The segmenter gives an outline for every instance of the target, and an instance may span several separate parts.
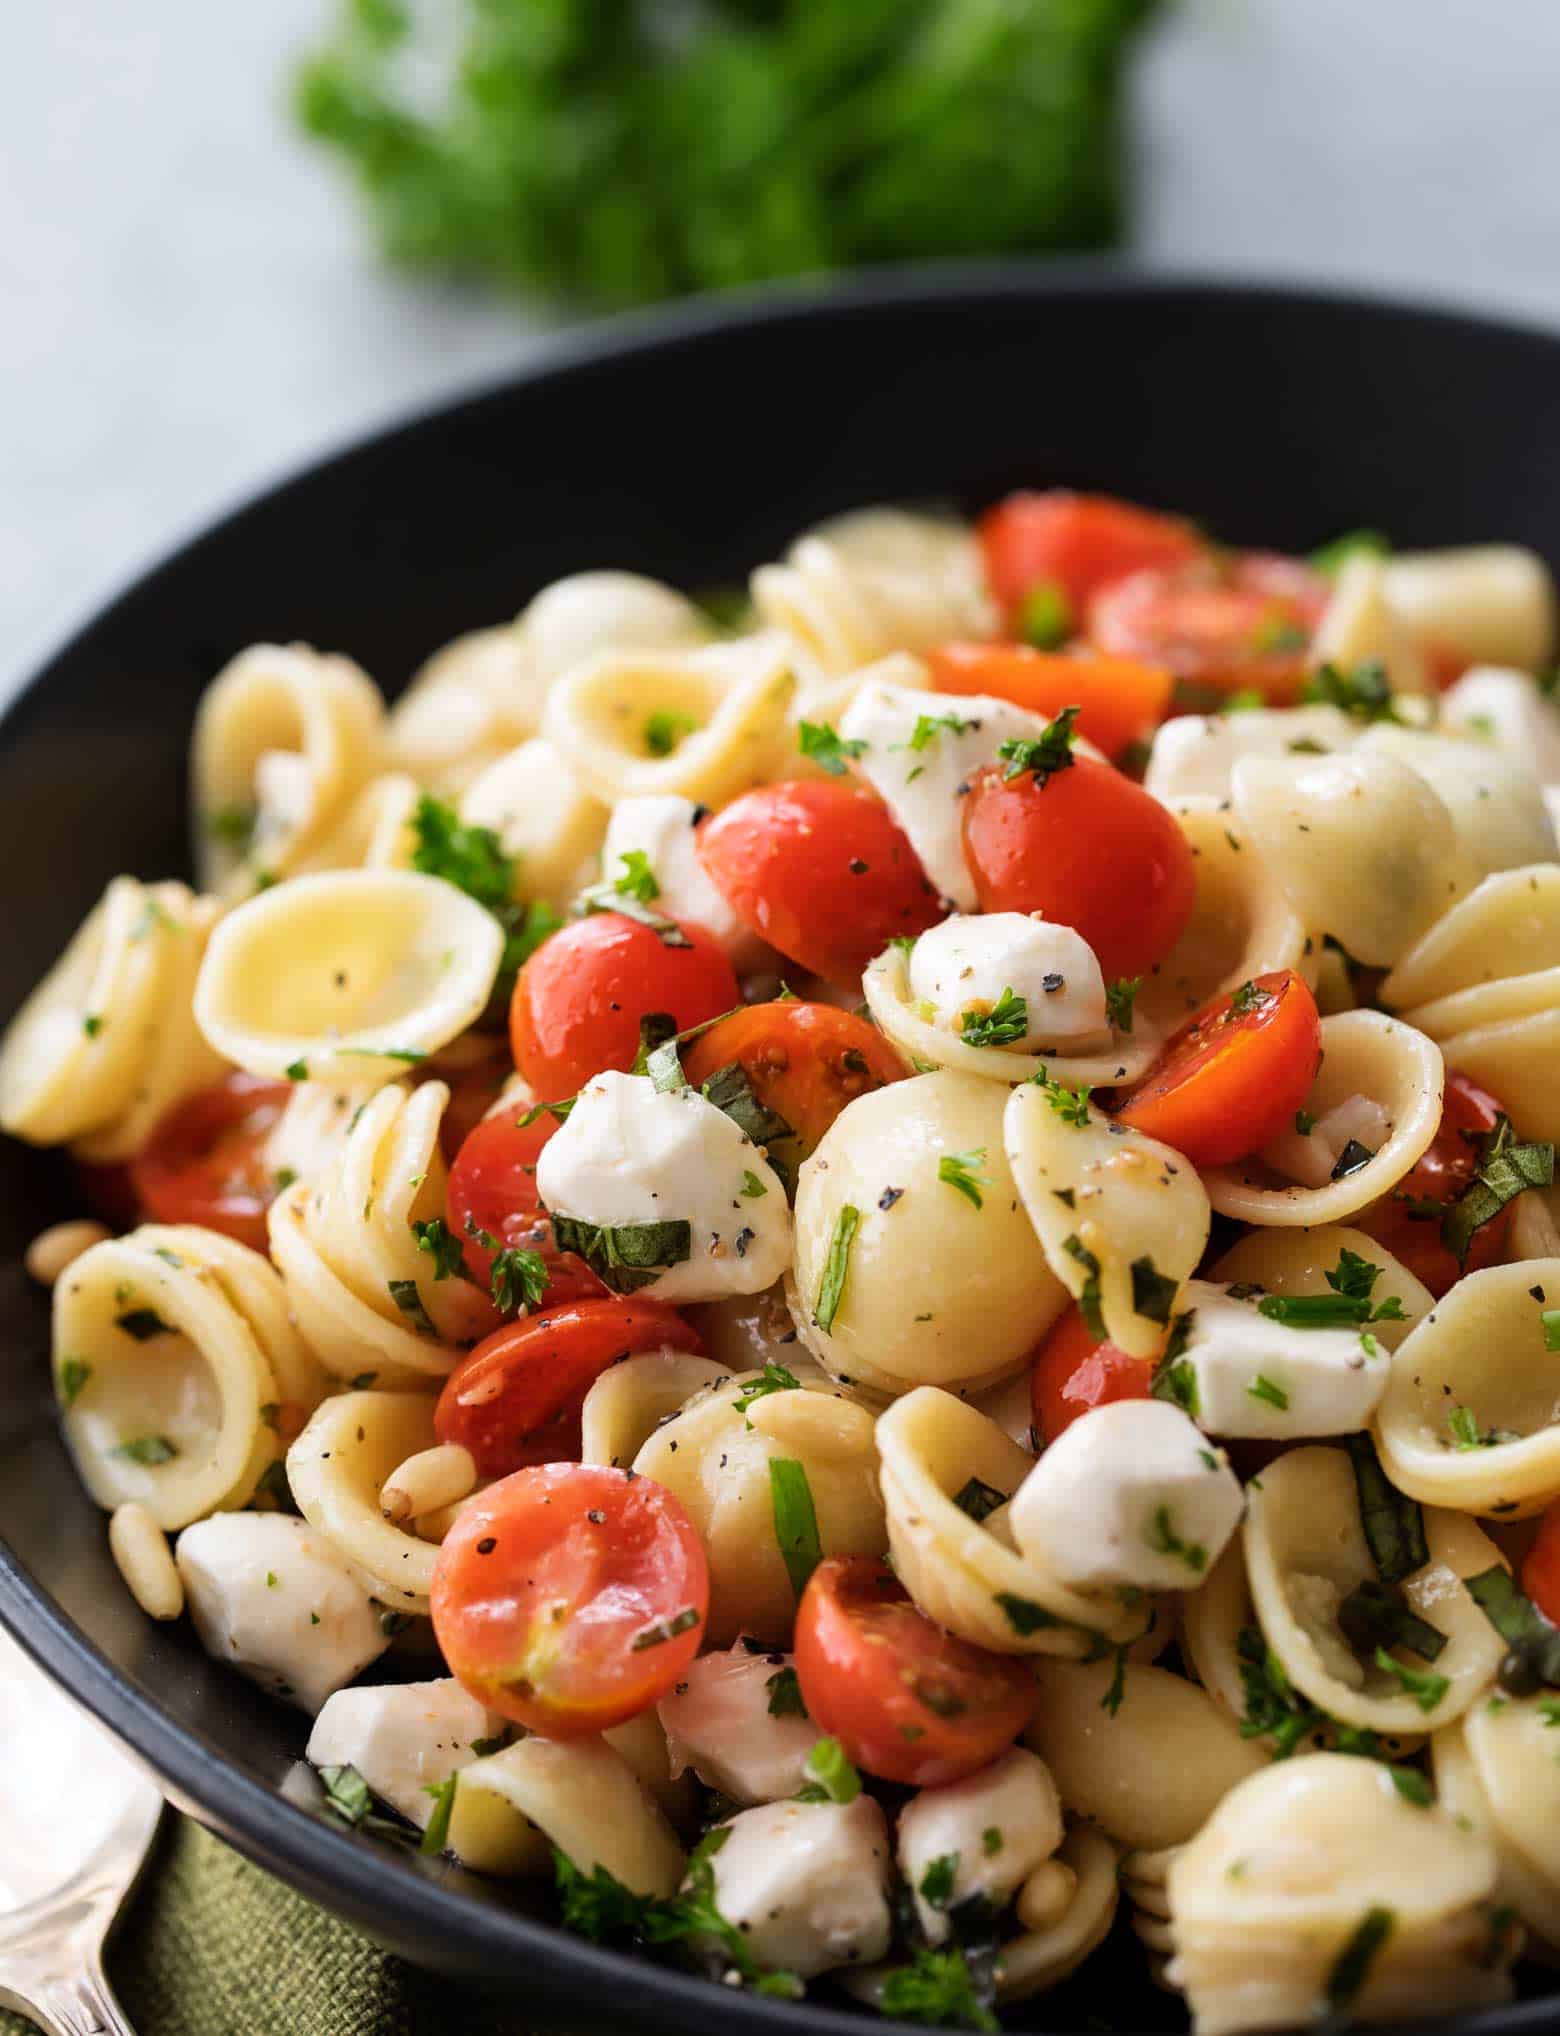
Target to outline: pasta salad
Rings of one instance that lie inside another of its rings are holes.
[[[433,656],[392,707],[350,659],[299,645],[246,648],[206,690],[191,751],[197,883],[117,876],[0,1045],[0,1127],[73,1156],[88,1216],[42,1233],[27,1263],[53,1290],[53,1375],[66,1442],[136,1600],[309,1719],[323,1815],[490,1875],[551,1882],[568,1927],[772,1996],[839,1995],[920,2024],[983,2030],[1090,1959],[1121,1913],[1202,2034],[1426,2016],[1508,2000],[1518,1959],[1560,1957],[1560,748],[1554,585],[1542,561],[1508,545],[1410,555],[1363,531],[1301,559],[1221,546],[1185,519],[1059,490],[1009,496],[975,523],[875,508],[815,528],[717,610],[627,571],[581,572]]]

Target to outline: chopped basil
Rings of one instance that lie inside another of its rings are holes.
[[[1391,722],[1399,719],[1385,666],[1376,659],[1359,663],[1346,672],[1327,662],[1308,679],[1302,696],[1305,702],[1332,705],[1361,723]]]
[[[798,1602],[812,1573],[822,1559],[821,1537],[806,1467],[794,1459],[770,1458],[769,1469],[774,1534]]]
[[[1431,1808],[1434,1801],[1434,1795],[1427,1777],[1419,1770],[1395,1764],[1388,1765],[1386,1770],[1398,1795],[1405,1801],[1419,1808]]]
[[[987,1152],[984,1147],[961,1153],[945,1154],[939,1159],[938,1178],[964,1196],[978,1210],[983,1207],[983,1197],[979,1188],[991,1185],[990,1178],[977,1170],[986,1163]]]
[[[1405,1647],[1426,1660],[1437,1660],[1447,1644],[1447,1636],[1414,1613],[1403,1600],[1396,1587],[1367,1578],[1343,1599],[1337,1613],[1340,1628],[1355,1653],[1368,1662],[1379,1648]]]
[[[1368,1910],[1335,1961],[1326,1979],[1324,1997],[1329,2018],[1340,2023],[1351,2017],[1354,2004],[1367,1982],[1372,1964],[1392,1933],[1396,1920],[1395,1911],[1376,1905]]]
[[[1448,1678],[1434,1671],[1418,1671],[1400,1662],[1383,1647],[1377,1646],[1373,1657],[1376,1667],[1397,1680],[1407,1694],[1413,1697],[1422,1712],[1428,1714],[1438,1707],[1450,1687]]]
[[[427,1253],[433,1260],[435,1281],[439,1282],[451,1277],[465,1275],[465,1265],[462,1241],[450,1231],[443,1217],[426,1221],[414,1221],[411,1225],[419,1250]]]
[[[1133,1261],[1130,1266],[1133,1308],[1137,1315],[1162,1326],[1169,1326],[1172,1306],[1179,1288],[1179,1282],[1159,1273],[1151,1256],[1146,1255]]]
[[[437,1337],[437,1330],[428,1315],[415,1279],[391,1279],[387,1284],[392,1300],[419,1335]]]
[[[1351,1137],[1343,1147],[1328,1177],[1334,1182],[1343,1180],[1367,1166],[1376,1156],[1375,1152],[1357,1139]]]
[[[656,1621],[639,1630],[632,1640],[631,1651],[639,1652],[664,1644],[681,1634],[695,1628],[700,1622],[701,1614],[695,1606],[686,1606],[669,1618]]]
[[[758,1400],[778,1392],[800,1389],[800,1382],[794,1374],[784,1366],[773,1361],[766,1361],[760,1377],[744,1384],[734,1404],[737,1410],[745,1415],[749,1407]]]
[[[115,1326],[140,1343],[162,1335],[178,1333],[151,1308],[139,1308],[115,1316]]]
[[[666,1269],[691,1259],[692,1229],[687,1219],[601,1227],[575,1218],[552,1213],[555,1243],[560,1251],[577,1253],[613,1292],[627,1295],[652,1283]]]
[[[58,1370],[58,1392],[64,1407],[68,1410],[88,1383],[92,1373],[92,1366],[80,1357],[68,1356],[61,1360]]]
[[[587,916],[600,913],[615,913],[655,932],[664,946],[675,948],[689,948],[692,944],[688,936],[675,920],[658,913],[635,897],[619,893],[606,886],[596,886],[582,894],[578,908]]]
[[[960,1030],[963,1043],[973,1047],[997,1047],[1022,1041],[1029,1025],[1027,1002],[1005,987],[996,1003],[984,1014],[971,1007],[960,1015]]]
[[[512,1247],[499,1250],[491,1261],[490,1290],[495,1305],[504,1314],[533,1309],[540,1305],[551,1282],[551,1274],[546,1260],[537,1252],[525,1248]]]
[[[323,1766],[318,1773],[324,1790],[327,1806],[352,1828],[361,1825],[372,1811],[373,1798],[365,1780],[355,1767],[345,1764]]]
[[[826,1333],[830,1332],[842,1302],[847,1282],[851,1248],[862,1214],[855,1206],[847,1204],[841,1207],[837,1216],[813,1314],[814,1325]]]
[[[1482,1138],[1473,1182],[1441,1218],[1441,1240],[1460,1262],[1466,1261],[1476,1231],[1491,1220],[1525,1189],[1553,1185],[1555,1149],[1551,1142],[1516,1142],[1509,1118],[1502,1111],[1491,1130]]]
[[[1465,1587],[1509,1649],[1533,1676],[1548,1687],[1560,1687],[1560,1627],[1556,1627],[1519,1588],[1507,1570],[1498,1565],[1464,1580]]]
[[[827,722],[814,723],[802,719],[798,731],[798,746],[801,754],[817,764],[828,775],[840,777],[846,775],[848,761],[859,757],[867,751],[868,745],[863,739],[846,740]]]
[[[954,1497],[953,1503],[973,1521],[982,1522],[1007,1501],[1007,1494],[972,1475]]]
[[[660,894],[660,886],[650,866],[647,854],[640,850],[631,850],[621,854],[622,873],[613,880],[612,890],[621,897],[630,897],[644,905],[650,905]]]
[[[778,1670],[766,1680],[768,1696],[768,1714],[775,1717],[807,1715],[797,1672],[794,1667],[786,1666]]]
[[[1378,1321],[1400,1321],[1406,1319],[1400,1298],[1391,1295],[1373,1308],[1371,1294],[1382,1269],[1344,1247],[1336,1267],[1324,1274],[1331,1292],[1323,1294],[1289,1295],[1266,1294],[1258,1303],[1259,1314],[1294,1328],[1313,1329],[1361,1326]]]
[[[1383,1583],[1396,1584],[1429,1562],[1421,1507],[1391,1484],[1381,1466],[1372,1438],[1364,1432],[1344,1439],[1354,1472],[1362,1527],[1372,1557]]]
[[[1070,767],[1074,763],[1073,748],[1081,706],[1069,705],[1051,720],[1038,738],[1012,738],[999,745],[998,755],[1005,763],[1004,780],[1010,782],[1027,773],[1034,775],[1036,789],[1042,789],[1051,777]]]
[[[1116,1030],[1127,1035],[1132,1034],[1134,1027],[1135,1001],[1143,980],[1141,976],[1119,978],[1105,987],[1106,1004],[1109,1021]]]
[[[1083,1285],[1077,1296],[1080,1311],[1091,1333],[1102,1340],[1106,1335],[1101,1308],[1100,1279],[1100,1266],[1097,1256],[1086,1248],[1076,1235],[1071,1235],[1063,1241],[1063,1250],[1083,1267],[1086,1277]]]
[[[1155,1373],[1150,1388],[1152,1396],[1167,1400],[1178,1406],[1194,1420],[1200,1411],[1200,1397],[1195,1367],[1184,1359],[1167,1363],[1162,1361]]]
[[[1027,1636],[1037,1631],[1055,1626],[1062,1623],[1055,1615],[1034,1601],[1009,1592],[997,1592],[994,1601],[1000,1606],[1014,1631],[1021,1636]]]
[[[730,1118],[755,1145],[766,1146],[794,1135],[793,1128],[785,1119],[762,1103],[755,1093],[745,1069],[736,1061],[716,1070],[701,1086],[701,1096]]]
[[[847,1805],[861,1794],[860,1776],[845,1754],[840,1742],[833,1738],[822,1738],[815,1743],[806,1761],[805,1770],[809,1785],[801,1792],[804,1800],[825,1800]]]
[[[528,1129],[544,1116],[550,1115],[559,1123],[566,1122],[578,1098],[571,1097],[552,1101],[537,1103],[515,1118],[516,1129]]]
[[[424,1790],[434,1801],[433,1811],[420,1843],[419,1850],[423,1855],[438,1856],[448,1847],[450,1826],[459,1776],[457,1772],[449,1775],[443,1783],[436,1785],[427,1785]]]
[[[112,1448],[109,1453],[113,1457],[129,1461],[143,1467],[156,1467],[171,1461],[179,1455],[178,1447],[163,1435],[149,1434],[130,1439]]]
[[[289,1064],[285,1070],[286,1079],[293,1082],[303,1082],[309,1080],[307,1062],[301,1058]]]

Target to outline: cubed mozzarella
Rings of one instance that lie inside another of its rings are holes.
[[[1518,670],[1481,665],[1466,672],[1442,697],[1442,724],[1451,731],[1489,740],[1523,758],[1538,778],[1546,784],[1560,783],[1560,715],[1530,675]]]
[[[305,1521],[283,1513],[217,1513],[184,1529],[176,1546],[176,1560],[192,1619],[206,1652],[235,1668],[272,1693],[313,1712],[384,1652],[389,1640],[370,1596],[328,1540]]]
[[[654,901],[655,909],[680,922],[697,923],[716,938],[739,973],[748,974],[775,962],[774,952],[740,920],[706,873],[697,853],[697,827],[707,810],[680,796],[669,794],[625,798],[614,805],[602,852],[603,882],[610,886],[625,875],[625,856],[642,853],[658,888]]]
[[[435,1681],[340,1689],[328,1698],[316,1719],[307,1747],[307,1759],[316,1767],[348,1765],[356,1769],[372,1792],[418,1827],[426,1828],[435,1805],[432,1794],[452,1774],[480,1757],[473,1745],[496,1731],[488,1712],[451,1677]]]
[[[1067,1582],[1085,1588],[1195,1589],[1201,1584],[1239,1524],[1243,1509],[1242,1489],[1228,1463],[1180,1408],[1161,1399],[1138,1399],[1101,1406],[1083,1415],[1051,1442],[1012,1500],[1009,1516],[1012,1535],[1026,1555]]]
[[[996,761],[1000,744],[1010,739],[1038,739],[1048,724],[1045,718],[995,698],[938,694],[875,682],[861,686],[840,721],[840,734],[848,740],[864,744],[856,766],[879,793],[910,842],[930,881],[960,911],[973,912],[977,905],[974,883],[963,854],[961,833],[963,802],[973,772]],[[1086,742],[1076,742],[1076,753],[1098,755]]]
[[[1298,1328],[1260,1314],[1257,1293],[1242,1296],[1212,1282],[1190,1281],[1182,1292],[1182,1305],[1193,1312],[1188,1337],[1177,1361],[1182,1387],[1177,1396],[1206,1432],[1223,1437],[1282,1440],[1353,1433],[1367,1426],[1388,1383],[1388,1355],[1375,1338],[1354,1328]]]
[[[1016,1747],[986,1767],[958,1782],[921,1790],[900,1814],[896,1848],[901,1871],[914,1896],[921,1925],[930,1942],[941,1943],[950,1933],[946,1911],[975,1896],[1000,1908],[1028,1877],[1061,1843],[1063,1832],[1061,1803],[1049,1769],[1036,1754]],[[929,1872],[934,1902],[925,1893]]]
[[[593,1078],[582,1090],[565,1122],[543,1148],[537,1167],[537,1188],[547,1211],[605,1229],[686,1222],[690,1227],[688,1256],[662,1270],[648,1286],[658,1300],[697,1301],[761,1291],[774,1283],[791,1263],[792,1226],[784,1187],[765,1157],[732,1120],[690,1086],[658,1092],[650,1078],[610,1071]]]
[[[764,1966],[809,1977],[842,1965],[867,1965],[885,1956],[891,1939],[891,1918],[887,1896],[890,1845],[884,1814],[873,1798],[861,1793],[850,1804],[778,1802],[740,1812],[723,1827],[728,1834],[712,1857],[715,1902],[725,1919],[741,1931],[750,1953]]]
[[[775,1716],[771,1711],[772,1688],[778,1676],[786,1678],[783,1687],[796,1687],[792,1657],[779,1653],[756,1655],[740,1645],[698,1657],[672,1692],[658,1706],[674,1777],[691,1768],[706,1785],[745,1805],[767,1803],[796,1794],[806,1781],[806,1761],[819,1736],[819,1728],[804,1714],[791,1710]]]
[[[911,997],[929,1007],[930,1020],[960,1034],[965,1016],[987,1017],[1009,993],[1024,1002],[1023,1032],[1004,1044],[1018,1052],[1109,1037],[1105,988],[1098,960],[1087,942],[1074,929],[1017,911],[951,917],[919,936],[908,960]]]
[[[1342,711],[1326,704],[1290,709],[1259,709],[1209,716],[1180,715],[1164,723],[1155,734],[1144,780],[1145,789],[1166,805],[1189,799],[1226,800],[1230,795],[1231,774],[1236,763],[1247,756],[1277,756],[1321,750],[1331,752],[1349,747],[1358,731]]]

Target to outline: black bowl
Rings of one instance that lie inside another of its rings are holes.
[[[789,292],[591,332],[510,383],[382,434],[264,495],[140,579],[50,661],[0,722],[0,816],[19,863],[0,960],[0,1008],[15,1008],[113,872],[167,875],[185,866],[184,762],[192,713],[202,685],[243,644],[301,639],[350,653],[392,691],[432,649],[464,629],[510,616],[548,579],[589,565],[625,565],[692,587],[737,578],[821,514],[882,500],[949,499],[973,509],[1012,485],[1074,484],[1190,511],[1230,538],[1299,550],[1365,522],[1406,545],[1510,538],[1560,561],[1560,338],[1458,316],[1319,294],[1138,279],[1088,268],[878,277],[827,293]],[[63,1173],[8,1142],[0,1148],[0,1314],[8,1343],[0,1401],[0,1621],[154,1771],[174,1801],[263,1865],[418,1962],[522,1995],[532,2018],[606,2030],[861,2031],[859,2014],[740,1996],[574,1939],[499,1887],[341,1831],[283,1793],[306,1737],[301,1720],[207,1660],[185,1626],[166,1631],[139,1616],[108,1557],[103,1520],[78,1486],[59,1443],[48,1387],[48,1308],[17,1262],[33,1231],[71,1209]],[[1149,1986],[1130,1937],[1026,2012],[1037,2027],[1178,2028],[1179,2011]],[[1539,1999],[1473,2021],[1502,2032],[1555,2027],[1554,2005]]]

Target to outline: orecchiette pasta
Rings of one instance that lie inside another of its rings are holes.
[[[1405,1663],[1401,1646],[1388,1666],[1381,1649],[1363,1663],[1348,1639],[1351,1595],[1377,1578],[1348,1458],[1339,1451],[1311,1446],[1291,1451],[1266,1470],[1250,1496],[1244,1546],[1251,1590],[1264,1635],[1291,1683],[1332,1718],[1361,1729],[1399,1735],[1429,1729],[1463,1714],[1494,1674],[1504,1645],[1460,1581],[1500,1563],[1498,1551],[1471,1521],[1451,1512],[1431,1511],[1424,1521],[1429,1561],[1402,1580],[1403,1597],[1412,1611],[1445,1639],[1435,1652]]]
[[[488,1002],[504,941],[493,915],[438,879],[410,871],[341,871],[299,878],[236,907],[213,932],[197,981],[194,1006],[197,1023],[212,1046],[240,1068],[275,1078],[329,1080],[386,1078],[419,1061],[469,1027]]]
[[[1366,551],[1356,551],[1344,561],[1338,573],[1329,602],[1319,622],[1309,652],[1310,663],[1348,669],[1369,661],[1381,665],[1394,691],[1419,694],[1429,690],[1429,678],[1419,645],[1393,606],[1388,590],[1386,562]]]
[[[659,1428],[704,1390],[725,1382],[744,1365],[729,1366],[679,1350],[643,1352],[607,1369],[591,1386],[581,1409],[582,1443],[581,1461],[619,1467],[629,1467]]]
[[[1451,814],[1462,854],[1480,876],[1553,860],[1556,854],[1555,831],[1530,759],[1510,756],[1486,743],[1382,723],[1370,729],[1361,739],[1358,754],[1376,753],[1393,757],[1412,768],[1435,791]]]
[[[449,1847],[462,1862],[483,1872],[519,1876],[548,1873],[553,1846],[564,1853],[583,1874],[601,1868],[637,1894],[665,1897],[675,1892],[685,1857],[671,1829],[627,1759],[602,1740],[553,1741],[533,1736],[460,1770],[449,1827]]]
[[[459,1279],[440,1279],[434,1257],[421,1249],[412,1224],[432,1220],[443,1212],[445,1171],[437,1134],[449,1092],[442,1083],[428,1082],[409,1092],[393,1083],[364,1103],[335,1163],[316,1180],[297,1180],[272,1202],[269,1219],[272,1254],[283,1276],[293,1314],[311,1347],[336,1378],[392,1389],[414,1387],[443,1377],[455,1362],[454,1344],[487,1328],[492,1319],[478,1290]]]
[[[112,882],[57,964],[17,1013],[0,1044],[0,1127],[41,1146],[79,1141],[83,1157],[102,1162],[119,1160],[140,1148],[156,1121],[183,1096],[219,1078],[224,1062],[197,1032],[192,1013],[197,973],[220,908],[175,883],[144,886],[126,876]]]
[[[1018,1200],[1001,1139],[1006,1088],[965,1074],[940,1071],[870,1092],[849,1104],[800,1171],[796,1201],[793,1313],[804,1343],[837,1379],[887,1393],[925,1382],[977,1390],[1018,1366],[1064,1306],[1067,1292],[1050,1272]]]
[[[1496,1844],[1502,1892],[1553,1961],[1560,1949],[1560,1766],[1555,1757],[1554,1698],[1493,1696],[1473,1708],[1458,1724],[1435,1736],[1432,1749],[1437,1782],[1446,1808],[1464,1816]]]
[[[1336,1271],[1345,1253],[1352,1253],[1377,1267],[1377,1276],[1370,1291],[1373,1309],[1395,1299],[1401,1312],[1373,1320],[1370,1333],[1388,1350],[1394,1350],[1431,1309],[1435,1299],[1421,1281],[1377,1240],[1347,1225],[1332,1224],[1319,1227],[1251,1231],[1217,1261],[1212,1277],[1225,1283],[1253,1285],[1275,1295],[1323,1295],[1336,1290],[1327,1275]]]
[[[960,1636],[1002,1653],[1074,1656],[1090,1652],[1101,1638],[1116,1646],[1137,1638],[1149,1622],[1139,1594],[1097,1594],[1078,1592],[1025,1556],[1001,1532],[1001,1513],[979,1521],[956,1502],[973,1478],[1005,1501],[1032,1467],[1032,1459],[987,1418],[944,1391],[922,1386],[899,1400],[878,1419],[877,1436],[889,1541],[897,1575],[923,1610]]]
[[[1080,1966],[1105,1939],[1114,1920],[1119,1898],[1116,1852],[1106,1839],[1084,1822],[1068,1832],[1054,1862],[1073,1877],[1072,1893],[1059,1919],[1047,1926],[1026,1931],[1002,1944],[996,1976],[997,1996],[1003,2003],[1026,1999],[1057,1985]]]
[[[1471,1273],[1440,1300],[1393,1356],[1387,1392],[1377,1413],[1377,1433],[1383,1460],[1395,1483],[1418,1499],[1470,1513],[1530,1513],[1560,1494],[1560,1385],[1544,1319],[1547,1304],[1560,1305],[1559,1255]]]
[[[389,758],[418,783],[445,796],[459,793],[481,770],[536,732],[545,688],[534,679],[521,628],[505,625],[465,633],[426,659],[391,709],[385,735]]]
[[[527,897],[560,906],[590,879],[605,836],[610,808],[588,790],[577,772],[553,743],[537,737],[524,743],[490,765],[466,787],[460,802],[461,819],[468,825],[485,827],[495,833],[514,864],[520,888]]]
[[[351,660],[300,646],[257,645],[239,654],[209,686],[197,712],[191,762],[197,862],[203,887],[236,897],[293,872],[318,839],[326,835],[380,766],[384,747],[384,704],[372,682]]]
[[[418,783],[405,772],[386,772],[370,780],[349,804],[336,823],[297,864],[295,875],[341,869],[404,869],[412,867],[416,845],[415,816],[420,795]]]
[[[1508,664],[1535,671],[1554,655],[1556,612],[1554,581],[1547,565],[1532,551],[1513,545],[1485,545],[1418,554],[1400,553],[1386,563],[1384,574],[1388,601],[1425,648],[1471,663]]]
[[[379,1494],[390,1474],[407,1459],[433,1444],[432,1404],[427,1395],[360,1390],[337,1394],[324,1401],[287,1452],[287,1472],[293,1495],[305,1518],[339,1551],[374,1598],[392,1612],[420,1614],[428,1611],[437,1548],[384,1516]]]

